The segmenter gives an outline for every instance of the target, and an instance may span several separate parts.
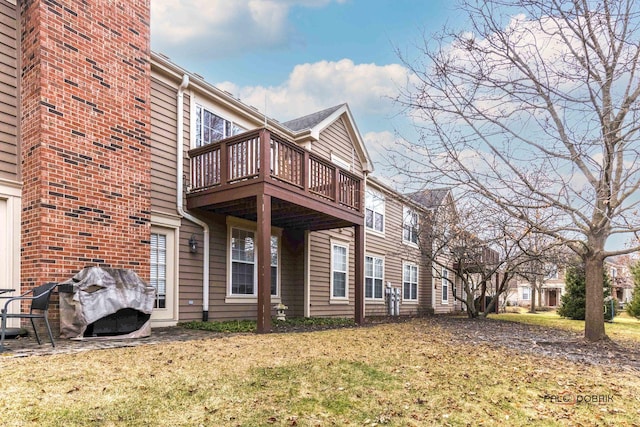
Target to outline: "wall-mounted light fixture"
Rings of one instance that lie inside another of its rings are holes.
[[[198,246],[197,241],[195,235],[192,235],[189,240],[189,248],[190,252],[195,254],[198,250]]]

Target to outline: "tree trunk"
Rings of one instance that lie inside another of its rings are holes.
[[[594,251],[584,256],[585,266],[586,300],[585,325],[585,340],[593,342],[603,340],[607,338],[604,327],[603,296],[603,286],[604,268],[603,264],[604,260],[600,251]]]
[[[531,294],[531,301],[529,313],[535,313],[536,311],[536,297],[537,283],[537,279],[534,279],[532,286],[530,296]]]
[[[467,289],[466,295],[466,299],[467,311],[468,318],[473,319],[478,317],[478,313],[474,298],[474,293],[469,290],[471,289]]]

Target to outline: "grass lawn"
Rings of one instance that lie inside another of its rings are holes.
[[[427,318],[404,323],[313,332],[262,335],[232,334],[222,338],[57,355],[20,358],[0,358],[3,387],[0,396],[0,425],[7,426],[94,426],[328,426],[516,425],[599,425],[634,426],[640,418],[640,383],[637,373],[574,364],[561,360],[530,356],[488,346],[454,344],[450,335]],[[584,402],[586,396],[603,396],[606,402],[598,404]]]
[[[518,313],[504,313],[497,315],[494,314],[489,316],[491,318],[517,322],[549,327],[565,329],[580,332],[584,332],[584,321],[566,319],[561,317],[554,311],[545,311],[530,313],[523,309]],[[610,338],[618,340],[628,340],[640,342],[640,321],[630,316],[623,312],[615,317],[613,323],[605,322],[605,331]]]

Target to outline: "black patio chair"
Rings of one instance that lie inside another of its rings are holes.
[[[30,319],[38,344],[42,344],[35,324],[34,319],[44,319],[45,323],[52,346],[55,347],[53,336],[48,319],[48,311],[51,295],[58,283],[46,283],[31,290],[19,296],[10,298],[6,301],[2,309],[1,314],[2,318],[1,325],[0,352],[4,351],[4,344],[6,329],[7,319],[11,318]],[[18,301],[31,301],[29,312],[8,313],[8,309],[10,304]]]

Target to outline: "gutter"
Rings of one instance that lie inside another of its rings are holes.
[[[203,261],[203,281],[202,285],[203,293],[203,304],[202,321],[208,321],[209,303],[209,273],[210,237],[209,227],[207,223],[185,211],[184,206],[184,182],[183,178],[184,168],[184,153],[183,149],[184,127],[184,92],[189,85],[189,76],[184,74],[177,93],[177,121],[176,154],[176,206],[178,214],[184,218],[202,227],[203,231],[203,244],[204,248]]]

